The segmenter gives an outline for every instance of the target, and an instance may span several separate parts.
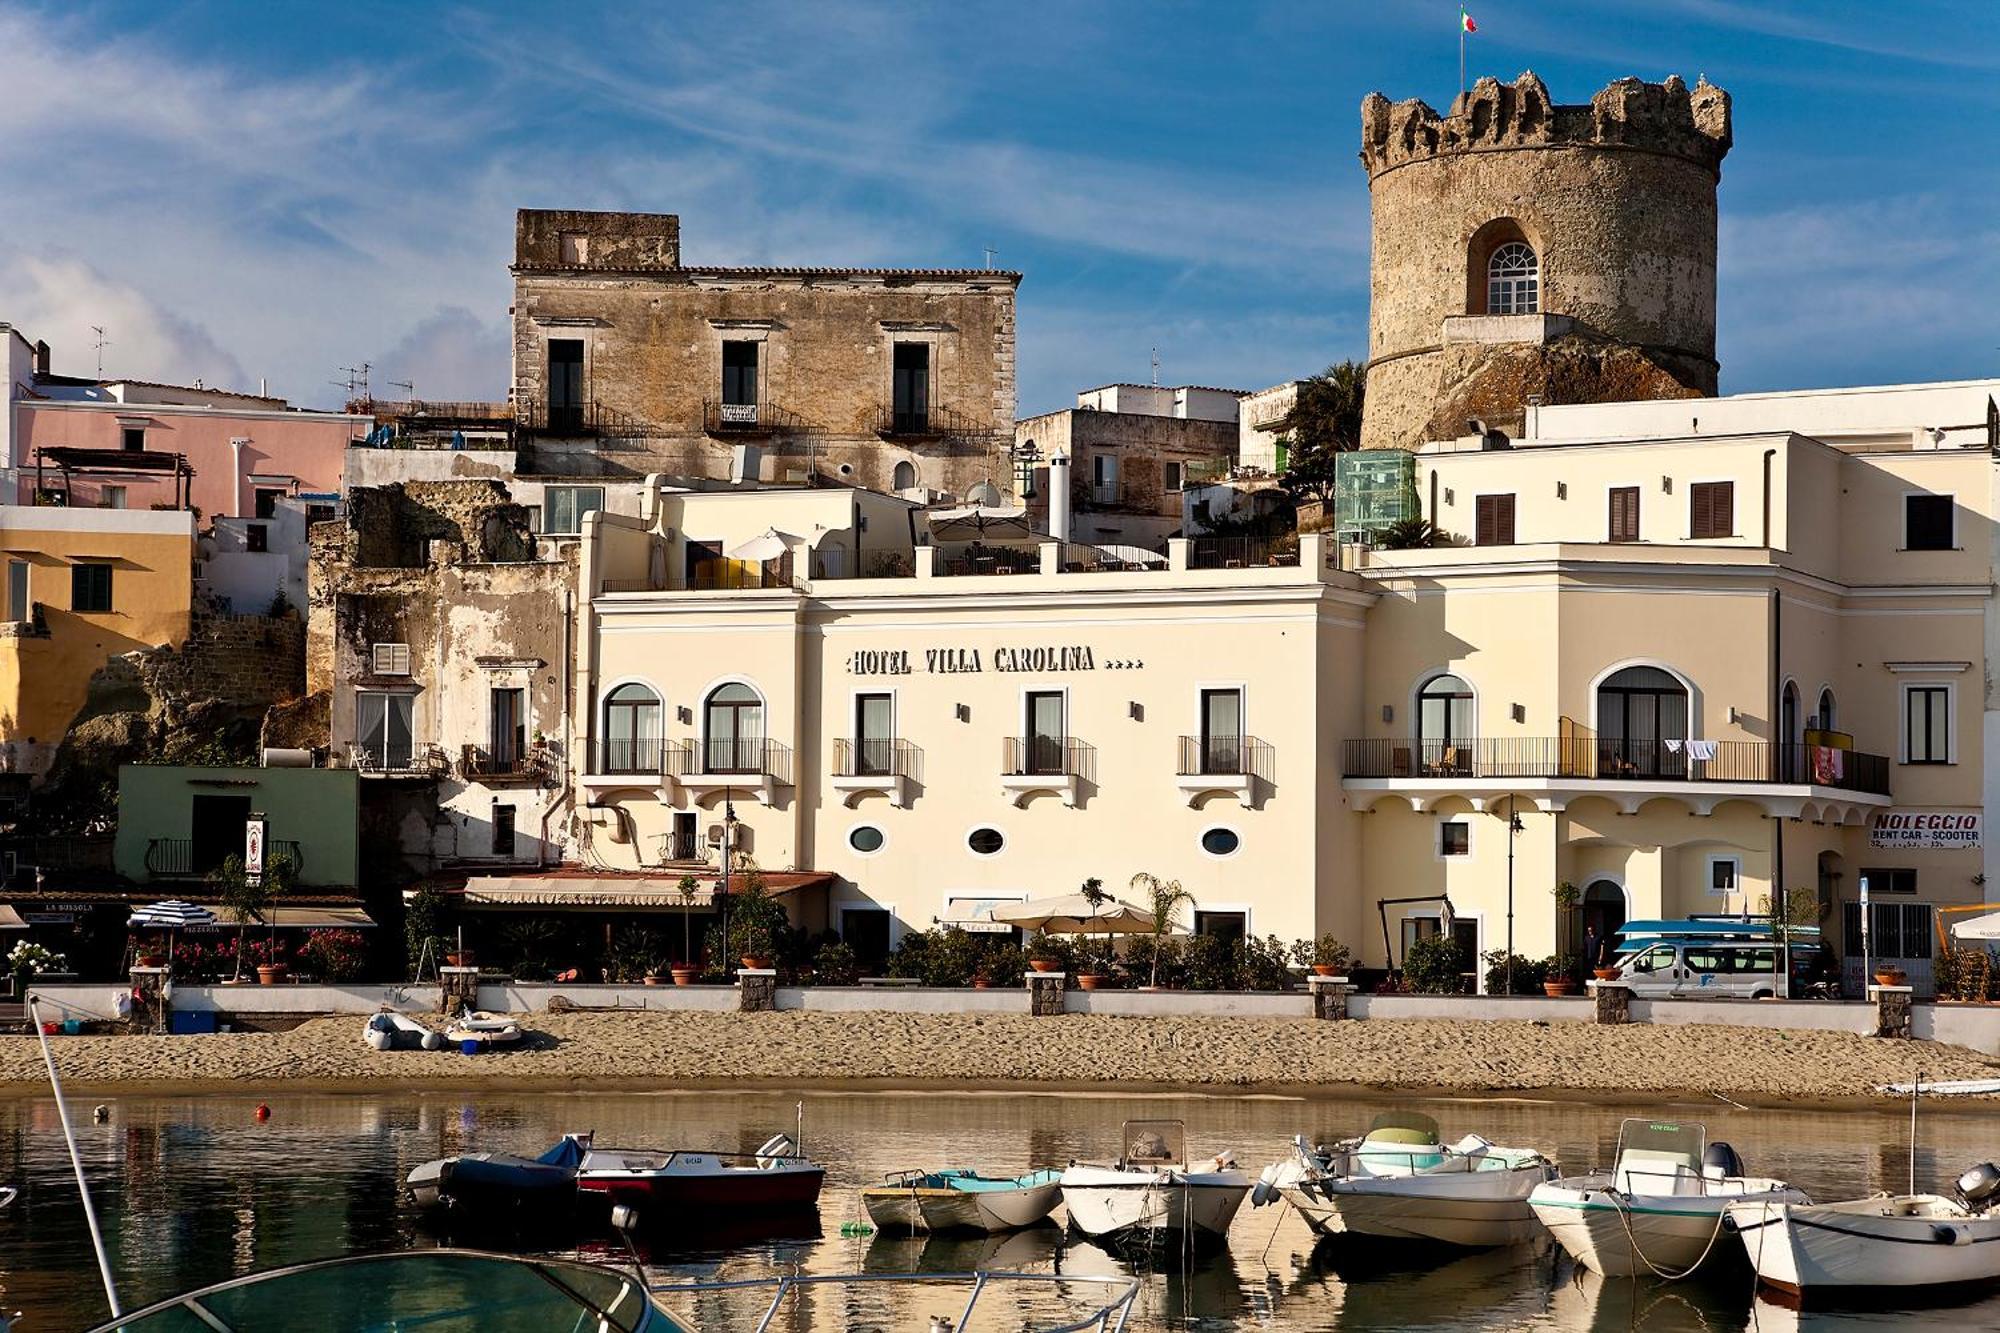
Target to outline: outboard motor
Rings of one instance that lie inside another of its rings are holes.
[[[2000,1192],[2000,1168],[1990,1161],[1969,1169],[1958,1178],[1956,1187],[1961,1197],[1968,1206],[1983,1211],[1993,1200],[1996,1192]]]
[[[1702,1162],[1702,1173],[1704,1177],[1712,1180],[1745,1176],[1745,1168],[1741,1158],[1732,1145],[1725,1141],[1716,1140],[1709,1143],[1704,1152]]]

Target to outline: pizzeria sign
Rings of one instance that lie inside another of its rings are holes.
[[[1870,830],[1870,846],[1877,849],[1924,850],[1976,849],[1981,846],[1982,814],[1978,812],[1897,810],[1882,812],[1876,816]]]

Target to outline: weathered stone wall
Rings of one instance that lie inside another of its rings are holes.
[[[1237,423],[1121,412],[1068,409],[1025,419],[1015,424],[1015,440],[1020,446],[1032,443],[1044,461],[1055,452],[1068,452],[1074,536],[1079,541],[1092,540],[1087,514],[1149,515],[1179,525],[1182,509],[1182,491],[1166,489],[1166,465],[1171,462],[1225,469],[1234,457],[1239,437]],[[1116,496],[1100,498],[1093,483],[1095,455],[1108,454],[1117,460]],[[1048,513],[1047,486],[1042,484],[1029,506],[1038,527],[1045,527]]]
[[[1020,275],[988,270],[767,269],[553,264],[545,258],[556,228],[523,213],[515,274],[513,396],[531,425],[541,418],[547,401],[548,341],[566,338],[584,343],[584,397],[600,427],[586,437],[569,439],[530,429],[527,471],[636,477],[650,471],[726,476],[734,444],[762,445],[766,480],[805,470],[879,489],[893,489],[896,463],[911,461],[920,486],[961,494],[980,479],[1008,489],[1007,453],[1016,403],[1014,298]],[[932,418],[939,438],[884,437],[877,427],[892,402],[893,343],[923,342],[930,350]],[[723,341],[759,342],[759,433],[710,434],[708,407],[721,398]]]
[[[1715,392],[1716,184],[1731,138],[1728,95],[1704,82],[1691,91],[1676,77],[1654,86],[1631,78],[1608,85],[1586,106],[1553,106],[1541,81],[1526,73],[1511,86],[1487,78],[1456,100],[1448,117],[1415,100],[1392,105],[1378,93],[1364,100],[1362,161],[1370,176],[1372,222],[1370,368],[1363,448],[1415,447],[1453,385],[1443,325],[1447,317],[1484,313],[1484,265],[1496,236],[1518,234],[1533,246],[1540,262],[1540,311],[1573,319],[1575,337],[1634,347],[1666,372],[1678,391]]]
[[[132,654],[127,657],[148,694],[173,710],[206,700],[219,700],[234,705],[269,705],[304,693],[306,625],[296,616],[275,617],[226,615],[195,609],[188,638],[179,648],[168,646]]]

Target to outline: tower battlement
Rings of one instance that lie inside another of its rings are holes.
[[[1526,71],[1510,84],[1487,76],[1454,99],[1450,113],[1443,116],[1419,98],[1392,103],[1379,92],[1370,93],[1361,104],[1362,136],[1360,159],[1371,178],[1409,163],[1450,155],[1503,149],[1581,147],[1640,150],[1682,158],[1716,174],[1732,143],[1730,94],[1702,79],[1691,91],[1677,74],[1656,85],[1631,76],[1611,82],[1584,105],[1554,105],[1542,80]]]

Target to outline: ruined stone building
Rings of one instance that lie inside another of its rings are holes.
[[[1113,384],[1079,392],[1076,407],[1026,418],[1014,424],[1015,453],[1037,478],[1026,501],[1036,529],[1052,532],[1049,459],[1064,455],[1069,462],[1054,469],[1054,477],[1068,476],[1069,527],[1061,536],[1088,543],[1130,544],[1151,548],[1183,528],[1185,491],[1228,475],[1238,448],[1238,402],[1244,391],[1188,386]]]
[[[312,536],[308,686],[328,695],[324,743],[331,764],[357,769],[363,782],[362,814],[375,836],[365,851],[399,853],[406,870],[420,871],[451,863],[536,864],[558,858],[557,834],[567,790],[569,631],[575,612],[572,550],[538,542],[528,513],[497,480],[440,480],[350,490],[345,519],[315,526]]]
[[[816,475],[882,490],[960,497],[981,480],[1006,489],[1015,405],[1015,294],[1020,274],[996,270],[743,267],[684,264],[675,215],[521,209],[517,216],[513,318],[513,397],[522,437],[522,472],[640,478],[649,473],[799,482]]]
[[[1730,98],[1705,80],[1691,90],[1676,76],[1654,85],[1630,77],[1612,82],[1584,105],[1555,106],[1540,79],[1524,73],[1511,85],[1483,78],[1443,116],[1418,99],[1392,103],[1377,92],[1363,101],[1361,159],[1370,183],[1372,223],[1370,355],[1363,448],[1407,447],[1466,434],[1468,418],[1517,434],[1531,405],[1713,395],[1718,384],[1715,351],[1717,183],[1731,141]]]

